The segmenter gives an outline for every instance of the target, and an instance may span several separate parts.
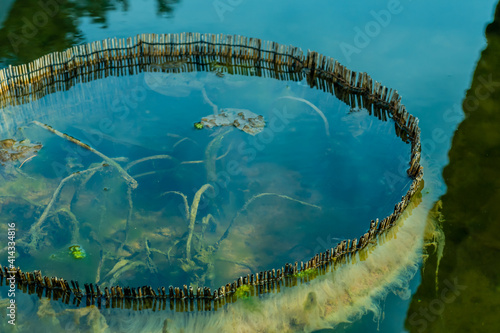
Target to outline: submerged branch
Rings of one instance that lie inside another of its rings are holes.
[[[158,269],[151,257],[151,253],[147,238],[145,238],[145,244],[146,260],[146,264],[150,272],[150,273],[154,274],[158,273]]]
[[[172,193],[172,194],[176,194],[180,195],[183,199],[184,204],[185,208],[185,219],[188,220],[189,216],[189,206],[187,198],[187,196],[180,192],[176,191],[169,191],[162,193],[161,196]]]
[[[320,115],[323,120],[325,127],[325,131],[327,136],[330,136],[329,128],[329,124],[327,119],[322,111],[313,104],[310,102],[304,99],[291,96],[285,96],[277,98],[280,99],[290,99],[298,101],[305,103],[311,107],[315,111]]]
[[[228,236],[230,229],[236,220],[243,212],[247,210],[249,205],[254,201],[259,198],[266,196],[274,196],[295,202],[308,206],[322,210],[321,207],[316,205],[312,204],[296,199],[292,198],[288,196],[274,193],[262,193],[254,196],[247,201],[244,205],[237,213],[230,223],[226,230],[219,240],[215,243],[214,247],[216,251],[223,240]]]
[[[196,218],[199,202],[203,193],[208,189],[210,188],[214,190],[213,186],[209,184],[205,184],[197,191],[194,197],[191,207],[189,223],[188,228],[189,234],[188,232],[188,237],[186,245],[186,257],[189,261],[190,258],[191,252],[191,242],[193,234],[194,226]]]
[[[80,176],[84,175],[88,173],[92,173],[99,169],[103,167],[102,165],[82,171],[76,172],[68,176],[62,180],[59,185],[54,192],[51,199],[49,203],[40,217],[37,222],[32,225],[27,235],[31,235],[31,239],[28,245],[31,250],[38,248],[39,236],[40,231],[42,226],[59,195],[65,183],[74,178]]]
[[[201,90],[204,99],[213,109],[214,115],[217,115],[218,113],[218,109],[217,105],[216,105],[209,99],[205,89],[203,86]]]
[[[79,228],[79,222],[73,212],[69,209],[65,207],[59,209],[56,213],[59,214],[66,214],[68,217],[72,225],[73,229],[71,233],[72,237],[71,242],[73,244],[78,242]]]
[[[216,158],[215,157],[215,161],[222,159],[227,156],[230,151],[232,147],[232,143],[230,143],[228,147],[228,148],[224,154]],[[194,161],[184,161],[180,163],[182,164],[200,164],[206,162],[205,160],[196,160]]]
[[[125,231],[125,239],[120,249],[124,247],[122,246],[125,245],[128,240],[128,235],[130,227],[130,222],[132,218],[133,208],[132,194],[132,190],[129,186],[127,189],[127,199],[129,208],[126,222]]]
[[[127,183],[129,187],[133,189],[137,188],[138,184],[136,180],[129,175],[117,162],[98,151],[86,144],[80,141],[75,138],[61,132],[55,129],[48,125],[39,122],[35,120],[33,122],[34,124],[47,130],[58,136],[76,144],[81,147],[90,151],[97,155],[107,162],[110,165],[117,169],[118,172],[120,173]]]
[[[231,128],[225,131],[220,131],[216,136],[207,146],[205,152],[205,164],[207,172],[207,182],[214,182],[217,180],[216,167],[216,163],[217,157],[216,155],[222,143],[224,136],[233,130],[232,126]]]
[[[175,160],[175,158],[174,158],[169,155],[153,155],[155,156],[151,156],[136,160],[126,165],[125,170],[128,170],[135,165],[141,163],[151,160],[162,159],[166,159]]]
[[[97,268],[96,275],[95,284],[97,284],[100,282],[101,276],[101,272],[104,262],[106,259],[105,253],[104,255],[102,248],[100,251],[100,260]]]
[[[207,226],[211,219],[215,224],[217,223],[215,219],[212,214],[208,214],[208,215],[202,218],[202,229],[200,235],[199,241],[200,245],[200,249],[201,251],[204,235],[205,231]]]
[[[198,145],[198,143],[192,139],[187,137],[183,137],[185,138],[182,138],[175,143],[172,147],[174,149],[181,143],[185,141],[190,141],[194,143],[196,145]]]

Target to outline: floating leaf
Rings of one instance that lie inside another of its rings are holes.
[[[207,116],[201,119],[201,124],[209,128],[221,126],[233,126],[243,131],[248,134],[255,135],[261,132],[265,126],[265,121],[263,117],[245,109],[226,108],[221,110],[219,114]]]

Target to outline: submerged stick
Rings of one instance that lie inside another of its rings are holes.
[[[127,189],[127,199],[129,208],[126,222],[125,231],[125,239],[120,248],[120,249],[124,247],[122,246],[125,245],[128,239],[128,233],[130,226],[130,222],[132,218],[133,207],[132,196],[132,190],[129,186]]]
[[[230,151],[232,147],[232,143],[230,143],[228,147],[228,148],[224,154],[216,158],[215,161],[217,161],[227,156]],[[180,163],[182,164],[200,164],[206,162],[205,160],[196,160],[194,161],[184,161]]]
[[[191,244],[194,228],[199,202],[201,198],[201,196],[206,190],[210,188],[213,190],[213,186],[209,184],[205,184],[197,191],[195,195],[191,206],[190,217],[188,228],[189,233],[186,245],[186,258],[190,260],[191,252]]]
[[[158,273],[158,269],[151,257],[151,252],[149,247],[148,240],[149,239],[145,238],[145,242],[146,260],[146,264],[150,272],[150,273],[154,274]]]
[[[216,155],[222,143],[223,137],[234,129],[232,128],[228,129],[228,130],[219,132],[216,136],[207,146],[205,153],[205,164],[207,172],[207,182],[214,182],[217,180],[216,167],[216,163],[217,157]]]
[[[175,158],[174,158],[169,155],[153,155],[155,156],[151,156],[139,159],[129,163],[129,164],[126,165],[125,170],[128,170],[135,165],[141,163],[151,160],[162,159],[166,159],[175,160]]]
[[[73,212],[69,209],[65,207],[59,209],[56,213],[57,214],[66,214],[71,222],[73,229],[71,233],[72,237],[71,242],[73,244],[78,242],[79,228],[79,222]]]
[[[181,143],[185,141],[190,141],[194,143],[196,145],[198,145],[198,143],[192,139],[188,138],[189,137],[185,137],[181,139],[175,143],[172,147],[174,149]]]
[[[200,244],[200,251],[201,249],[205,231],[207,226],[211,219],[215,224],[217,223],[215,219],[212,214],[208,214],[208,215],[202,218],[202,229],[201,231],[199,240]]]
[[[284,96],[282,97],[277,98],[280,99],[290,99],[298,101],[305,103],[311,107],[315,111],[320,115],[324,122],[326,135],[329,136],[330,136],[329,128],[329,124],[327,119],[322,111],[313,104],[310,102],[304,99],[291,96]]]
[[[249,199],[244,205],[237,213],[230,223],[226,230],[219,240],[215,243],[214,247],[216,252],[220,244],[228,235],[230,229],[236,220],[243,212],[247,210],[249,205],[254,201],[259,198],[266,196],[274,196],[288,200],[292,201],[308,206],[322,210],[321,207],[316,205],[312,204],[296,199],[292,198],[288,196],[274,193],[262,193],[257,195],[256,195]]]
[[[61,191],[66,182],[78,176],[85,175],[83,174],[94,172],[98,169],[104,167],[101,164],[100,166],[85,170],[73,173],[62,180],[59,185],[54,192],[51,199],[40,217],[37,222],[32,225],[27,235],[31,235],[31,239],[29,245],[29,247],[33,249],[37,247],[37,244],[39,240],[39,236],[38,235],[41,229],[41,227],[47,218],[50,211]]]
[[[100,281],[101,276],[101,272],[105,259],[106,259],[105,254],[104,255],[102,248],[100,251],[100,260],[97,268],[96,275],[95,284],[98,284]]]
[[[25,163],[37,156],[37,154],[35,154],[25,159],[18,168],[20,169]]]
[[[39,122],[35,120],[33,122],[34,124],[47,130],[58,136],[76,144],[81,147],[90,151],[97,155],[107,162],[110,165],[117,169],[117,170],[122,176],[126,181],[129,187],[133,189],[137,188],[138,184],[136,180],[129,175],[117,162],[98,151],[88,145],[83,143],[75,138],[61,132],[55,129],[48,125]]]
[[[214,115],[217,115],[218,113],[218,109],[217,105],[216,105],[209,99],[205,89],[203,86],[201,90],[204,99],[213,109]]]
[[[185,219],[188,220],[189,216],[189,206],[188,202],[187,197],[186,195],[180,192],[176,191],[168,191],[163,193],[159,196],[164,196],[164,195],[172,193],[172,194],[176,194],[180,195],[183,199],[184,204],[185,208]]]

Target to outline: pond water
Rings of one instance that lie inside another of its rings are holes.
[[[208,181],[207,147],[217,142],[215,170],[227,170],[229,162],[237,160],[241,170],[214,194],[207,190],[200,205],[195,232],[201,236],[201,218],[211,213],[217,221],[208,223],[202,243],[196,236],[192,244],[196,251],[215,243],[245,202],[258,193],[272,192],[321,207],[317,208],[275,196],[257,199],[236,223],[213,257],[212,275],[197,277],[207,284],[217,285],[251,270],[259,270],[309,256],[315,251],[336,244],[338,238],[355,237],[364,232],[370,219],[386,216],[406,189],[407,182],[389,182],[380,175],[387,171],[403,177],[399,157],[408,158],[410,148],[394,135],[394,126],[367,114],[366,110],[351,110],[328,94],[308,88],[305,83],[226,75],[222,79],[213,73],[187,73],[159,77],[155,74],[105,79],[75,86],[70,92],[51,94],[36,102],[5,110],[12,116],[22,114],[14,123],[2,122],[2,137],[44,144],[39,153],[19,169],[20,161],[3,174],[2,192],[27,197],[31,202],[2,202],[2,220],[26,221],[25,229],[38,218],[62,179],[72,172],[98,166],[102,159],[31,123],[35,119],[83,141],[126,167],[129,163],[149,156],[166,155],[173,157],[145,161],[130,167],[130,176],[137,176],[138,188],[132,192],[132,218],[128,218],[128,189],[116,169],[101,167],[84,185],[82,179],[69,180],[61,192],[52,211],[70,206],[81,225],[78,235],[58,226],[53,214],[48,221],[52,230],[58,230],[41,249],[24,256],[25,269],[41,268],[45,274],[76,274],[94,282],[103,253],[132,255],[130,270],[116,277],[131,284],[146,282],[153,285],[180,284],[193,276],[178,267],[191,271],[193,266],[178,264],[185,254],[187,226],[182,197],[168,190],[185,193],[190,206],[195,193]],[[102,4],[63,2],[48,22],[23,39],[12,40],[11,31],[19,33],[40,9],[37,1],[9,1],[0,3],[0,64],[21,64],[53,51],[59,51],[78,43],[113,37],[128,37],[138,33],[195,31],[245,34],[313,50],[335,57],[350,68],[365,71],[388,86],[398,88],[409,111],[421,119],[426,188],[423,195],[429,204],[447,191],[440,172],[448,162],[447,154],[456,125],[464,118],[460,107],[484,42],[484,26],[491,21],[495,1],[486,1],[472,8],[468,2],[456,1],[452,9],[444,0],[431,4],[400,1],[401,9],[366,44],[356,44],[356,33],[375,19],[372,12],[388,9],[388,3],[373,4],[365,0],[355,6],[341,6],[323,0],[307,7],[301,1],[278,2],[272,8],[263,2],[143,1],[110,1]],[[418,331],[420,326],[404,325],[412,294],[420,283],[420,275],[407,276],[408,296],[389,294],[384,300],[383,317],[369,314],[351,324],[336,327],[338,332],[379,331],[385,332]],[[192,124],[213,113],[213,106],[207,100],[219,108],[248,109],[269,121],[275,117],[288,120],[283,131],[273,131],[268,127],[255,136],[230,128],[196,130]],[[100,281],[109,283],[113,277],[105,275],[121,260],[111,257],[103,261]],[[66,249],[76,243],[86,249],[86,258],[77,261]],[[309,104],[285,95],[309,101],[325,114],[328,124],[329,136],[323,119]],[[69,223],[72,217],[62,212],[58,223]],[[346,44],[357,47],[353,54],[345,51]],[[153,262],[159,273],[151,274]],[[126,236],[128,246],[120,248]],[[101,119],[111,119],[112,127]],[[132,266],[141,260],[147,264]],[[146,246],[151,250],[148,260]]]
[[[411,181],[397,160],[400,155],[409,159],[409,145],[397,137],[393,123],[369,115],[367,109],[351,108],[327,93],[310,88],[304,80],[298,82],[206,72],[176,73],[157,72],[121,77],[113,77],[77,85],[67,92],[57,92],[27,104],[2,109],[3,117],[18,120],[4,128],[3,139],[26,140],[43,146],[39,151],[16,161],[6,162],[2,170],[2,192],[5,223],[17,220],[21,249],[27,254],[17,259],[25,270],[41,269],[47,275],[79,276],[81,282],[98,282],[104,286],[120,284],[161,286],[167,284],[218,287],[239,276],[281,266],[286,262],[306,260],[322,249],[318,247],[318,238],[331,248],[344,238],[353,238],[365,232],[371,219],[390,215],[395,202],[408,190]],[[223,114],[243,112],[262,116],[266,124],[261,132],[252,134],[231,126],[196,129],[193,124],[207,116],[214,115],[214,107],[220,119]],[[101,166],[109,161],[47,130],[44,124],[77,139],[115,161],[139,184],[135,190],[128,189],[126,178],[113,166]],[[76,243],[86,250],[86,258],[75,258],[67,248]],[[190,218],[194,211],[194,237],[188,243]],[[206,184],[211,184],[200,193],[196,210],[195,194]],[[366,130],[359,129],[359,122],[367,123]]]

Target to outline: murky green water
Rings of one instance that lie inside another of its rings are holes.
[[[228,76],[221,79],[209,73],[180,74],[168,79],[141,76],[112,78],[74,87],[70,93],[58,93],[16,109],[16,124],[1,123],[4,138],[29,138],[33,142],[43,142],[44,148],[18,170],[3,175],[2,192],[30,198],[30,203],[9,199],[2,202],[2,220],[20,219],[26,229],[41,213],[61,180],[74,171],[88,168],[103,160],[29,123],[36,118],[89,144],[111,157],[121,157],[121,166],[144,157],[167,154],[174,158],[152,160],[130,167],[130,174],[137,177],[139,187],[132,193],[133,206],[126,246],[122,249],[128,212],[127,187],[114,169],[102,168],[83,185],[81,180],[67,182],[53,210],[71,206],[81,226],[77,238],[70,230],[58,227],[54,214],[50,218],[50,242],[23,260],[31,268],[42,268],[45,274],[74,273],[93,281],[103,253],[130,255],[147,265],[121,272],[120,278],[128,283],[179,284],[189,276],[177,261],[185,256],[187,224],[183,216],[182,198],[176,194],[160,195],[170,190],[186,193],[189,203],[198,189],[208,181],[207,163],[181,164],[187,161],[204,161],[215,130],[195,131],[192,124],[213,111],[203,96],[202,87],[210,100],[220,108],[245,108],[270,119],[275,111],[290,114],[284,130],[272,135],[268,128],[256,138],[237,130],[223,135],[216,156],[226,155],[215,163],[216,170],[227,170],[229,161],[239,160],[242,170],[211,198],[208,191],[197,216],[215,215],[217,223],[209,223],[197,251],[214,243],[251,194],[274,191],[323,208],[319,210],[276,197],[256,200],[215,254],[210,255],[213,274],[198,278],[217,285],[240,274],[308,256],[314,251],[336,244],[336,238],[353,237],[365,231],[367,220],[387,215],[404,190],[405,182],[388,182],[379,176],[385,169],[403,175],[391,156],[407,156],[405,145],[393,135],[393,127],[361,112],[352,112],[332,97],[296,83]],[[237,33],[288,43],[335,57],[353,69],[367,71],[376,79],[400,91],[410,112],[421,119],[427,203],[437,199],[449,189],[443,200],[443,215],[447,221],[445,249],[440,265],[440,286],[456,277],[469,288],[438,314],[424,320],[427,330],[452,331],[458,317],[477,331],[489,332],[498,325],[486,314],[494,311],[496,269],[477,258],[452,257],[458,248],[465,253],[495,253],[499,242],[482,236],[474,223],[460,227],[462,221],[476,219],[461,210],[472,202],[468,212],[491,212],[481,220],[486,230],[497,220],[493,207],[470,199],[473,192],[476,198],[488,188],[486,202],[495,202],[495,171],[491,156],[496,156],[495,135],[488,136],[489,149],[482,154],[467,154],[471,167],[444,182],[440,177],[456,126],[464,117],[460,107],[485,41],[483,36],[485,24],[491,21],[494,0],[473,6],[466,2],[455,2],[453,8],[443,1],[431,4],[400,1],[402,10],[392,15],[388,23],[363,46],[355,45],[356,27],[363,29],[386,4],[359,3],[356,7],[321,2],[311,7],[299,2],[278,3],[272,7],[263,3],[239,2],[216,8],[216,2],[185,1],[181,2],[115,1],[96,4],[88,2],[61,2],[52,19],[22,36],[24,18],[31,22],[40,8],[36,1],[11,1],[0,4],[0,60],[3,64],[27,62],[51,51],[62,50],[74,44],[113,36],[124,37],[144,32],[170,32],[191,31]],[[422,317],[410,317],[435,300],[435,258],[430,260],[417,295],[409,299],[420,283],[420,275],[406,277],[407,294],[389,294],[383,301],[384,313],[374,321],[370,313],[352,324],[337,326],[338,331],[366,331],[399,332],[403,330],[422,332]],[[482,174],[486,164],[493,166],[483,185],[453,191],[473,174]],[[276,99],[290,95],[312,101],[328,118],[330,136],[326,135],[324,122],[314,110],[297,100]],[[101,280],[109,283],[112,277],[106,275],[121,259],[111,257],[103,262]],[[66,249],[73,244],[79,244],[86,249],[87,258],[75,261]],[[18,296],[28,314],[37,309],[33,298]],[[487,115],[489,126],[473,126],[481,133],[494,133],[492,115]],[[462,166],[463,150],[453,143],[457,158],[449,163]],[[494,109],[493,94],[480,101],[485,109]],[[467,319],[470,308],[483,309],[473,316],[485,319],[472,322]],[[357,46],[359,52],[343,53],[341,43]],[[493,65],[485,66],[481,78],[496,73]],[[495,48],[491,46],[482,63],[495,58]],[[58,220],[63,226],[72,220],[62,211]],[[116,125],[110,130],[100,121],[104,118]],[[472,134],[464,130],[463,142],[471,142]],[[173,88],[159,92],[154,82]],[[494,43],[495,30],[491,28],[489,42]],[[150,259],[159,271],[151,273]],[[467,241],[480,247],[468,250]],[[11,31],[24,38],[14,41]],[[373,168],[366,168],[367,160],[374,162]],[[470,273],[462,280],[461,269]],[[255,255],[242,258],[251,249]],[[198,223],[195,230],[200,234],[202,225]],[[253,251],[258,241],[260,251]],[[145,244],[150,248],[149,261]]]

